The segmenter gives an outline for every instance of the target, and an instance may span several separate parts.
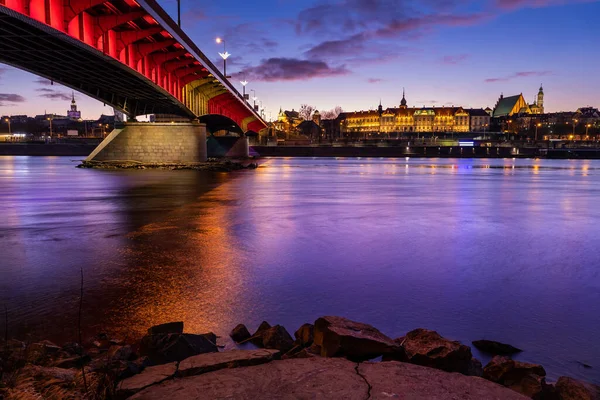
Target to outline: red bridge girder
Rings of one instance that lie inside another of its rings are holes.
[[[184,48],[191,44],[186,35],[174,28],[175,24],[154,0],[67,0],[0,0],[0,5],[47,25],[84,43],[121,62],[154,82],[181,102],[187,102],[183,95],[185,86],[197,80],[201,80],[212,74],[206,68],[210,68],[221,78],[214,81],[223,86],[227,92],[212,97],[209,93],[206,111],[226,115],[241,125],[243,118],[258,117],[252,123],[256,131],[256,122],[264,128],[264,123],[220,74],[214,65],[192,44],[195,54],[200,54],[198,59]]]

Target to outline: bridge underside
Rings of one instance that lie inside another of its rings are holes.
[[[144,115],[157,112],[194,118],[195,116],[190,110],[158,85],[119,61],[81,42],[46,25],[26,17],[0,5],[0,60],[8,64],[33,73],[76,90],[124,112],[129,116]]]

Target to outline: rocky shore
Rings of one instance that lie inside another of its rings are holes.
[[[210,159],[203,163],[142,163],[134,161],[113,161],[109,162],[97,161],[84,161],[76,167],[80,168],[101,169],[153,169],[176,170],[192,170],[218,172],[228,172],[245,169],[256,169],[259,165],[251,159],[238,160],[222,159]]]
[[[541,365],[512,360],[509,356],[521,350],[509,345],[488,340],[472,342],[477,348],[494,356],[485,367],[473,357],[469,346],[445,338],[432,330],[416,329],[394,339],[386,336],[373,326],[334,316],[325,316],[301,326],[292,337],[284,327],[263,322],[253,334],[242,324],[235,327],[228,338],[219,338],[213,333],[193,334],[184,332],[184,322],[174,322],[151,327],[143,338],[129,344],[101,333],[85,344],[69,343],[62,346],[46,341],[32,343],[10,340],[0,341],[0,399],[163,399],[167,398],[188,399],[232,398],[239,399],[302,398],[331,399],[490,399],[589,400],[600,399],[600,386],[562,376],[557,382],[546,382],[546,372]]]

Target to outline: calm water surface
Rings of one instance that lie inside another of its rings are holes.
[[[285,325],[289,331],[324,314],[338,314],[375,325],[393,338],[423,326],[465,343],[482,338],[504,341],[526,350],[517,358],[543,364],[552,379],[564,374],[600,383],[600,161],[381,159],[268,159],[258,170],[229,174],[211,174],[188,171],[106,171],[77,169],[69,158],[0,157],[0,303],[8,305],[10,333],[15,336],[31,335],[62,341],[74,339],[81,267],[85,274],[84,325],[89,334],[104,330],[117,335],[139,336],[149,325],[183,319],[189,332],[213,331],[224,336],[240,321],[254,328],[264,319]],[[489,358],[476,353],[485,363]]]

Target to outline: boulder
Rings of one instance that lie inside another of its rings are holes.
[[[154,326],[148,329],[148,335],[167,334],[183,334],[184,322],[171,322]]]
[[[314,339],[314,325],[306,323],[301,326],[294,334],[296,339],[295,344],[302,346],[309,346],[313,343]]]
[[[251,337],[250,333],[244,324],[239,324],[231,331],[230,336],[236,343],[238,343],[250,338]]]
[[[33,376],[53,379],[58,380],[69,383],[74,381],[78,371],[75,369],[69,369],[54,367],[46,367],[31,365],[30,368],[31,368],[30,372]]]
[[[272,327],[271,326],[268,322],[264,321],[259,325],[259,326],[253,336],[255,336],[268,329]]]
[[[558,399],[563,400],[600,400],[600,386],[577,380],[569,377],[564,376],[559,378],[555,386],[555,388]]]
[[[256,350],[237,350],[215,353],[209,353],[191,357],[184,360],[179,364],[177,376],[188,376],[197,375],[226,368],[232,368],[258,365],[266,363],[278,358],[280,354],[279,350],[258,349]]]
[[[551,389],[545,382],[546,370],[540,365],[527,363],[513,360],[507,357],[499,356],[495,356],[484,368],[483,378],[510,388],[515,391],[534,399],[540,399],[547,392]]]
[[[483,368],[482,364],[478,359],[474,358],[472,358],[469,364],[468,371],[467,369],[466,375],[471,376],[482,377],[483,375]]]
[[[393,340],[382,333],[371,325],[353,321],[342,317],[332,316],[326,316],[317,319],[314,325],[314,343],[321,347],[321,356],[326,357],[331,357],[344,356],[352,360],[358,361],[371,359],[385,354],[390,355],[399,353],[400,349]]]
[[[283,353],[286,353],[294,347],[294,342],[292,338],[285,328],[279,324],[261,332],[262,340],[262,347],[269,349],[274,349],[279,350]]]
[[[126,396],[131,395],[150,386],[157,384],[173,377],[177,370],[177,363],[173,362],[167,364],[150,367],[147,367],[144,371],[137,375],[135,375],[120,382],[117,388],[118,394],[121,396]]]
[[[499,342],[488,340],[478,340],[471,343],[478,349],[483,352],[495,355],[509,355],[517,353],[522,351],[522,350],[511,345]]]
[[[87,354],[82,356],[78,356],[61,359],[57,360],[53,365],[55,367],[68,369],[73,368],[79,368],[83,365],[87,364],[91,359]]]
[[[468,374],[472,366],[471,362],[472,358],[471,351],[469,347],[458,342],[446,339],[434,331],[423,329],[417,329],[408,333],[405,337],[397,339],[396,342],[401,344],[404,349],[410,363],[435,368],[449,372],[456,372]]]
[[[111,361],[126,361],[130,359],[133,353],[133,349],[130,345],[122,346],[112,345],[108,350],[107,354],[107,358]]]
[[[216,344],[207,338],[207,335],[179,334],[158,334],[156,335],[147,335],[141,340],[140,347],[140,354],[147,357],[155,364],[162,364],[181,360],[195,355],[212,352],[217,352],[218,348]]]
[[[305,347],[300,346],[296,346],[287,353],[282,356],[282,359],[308,358],[316,357],[320,357],[321,352],[321,348],[313,343],[311,346]]]

